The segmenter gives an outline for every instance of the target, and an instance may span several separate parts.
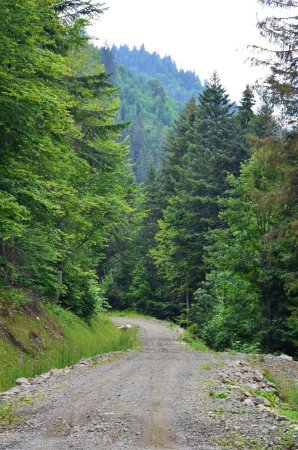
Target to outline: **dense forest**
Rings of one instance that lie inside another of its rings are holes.
[[[298,151],[297,128],[297,59],[294,52],[297,35],[297,21],[292,10],[298,4],[293,0],[259,0],[260,3],[283,8],[282,18],[273,15],[257,24],[261,34],[267,39],[267,48],[255,48],[253,63],[268,66],[268,77],[254,89],[244,85],[240,105],[235,105],[222,85],[218,73],[213,73],[204,87],[192,72],[178,71],[171,58],[151,55],[143,48],[130,50],[126,47],[97,49],[90,44],[86,31],[89,20],[103,14],[103,6],[88,0],[2,0],[1,22],[6,24],[1,30],[0,117],[0,266],[0,311],[7,302],[17,302],[19,297],[6,294],[21,289],[68,309],[87,320],[109,304],[120,309],[131,308],[180,323],[217,350],[284,352],[298,356],[297,166]]]
[[[118,88],[121,102],[118,120],[129,124],[122,134],[122,139],[128,139],[130,150],[130,157],[135,177],[137,183],[143,182],[151,165],[155,168],[160,167],[162,156],[162,150],[169,130],[185,104],[192,96],[196,96],[202,91],[203,87],[198,77],[192,72],[177,69],[176,65],[169,56],[162,58],[156,53],[151,54],[145,50],[144,44],[140,49],[133,48],[131,51],[126,45],[118,48],[114,46],[110,48],[107,45],[101,48],[100,59],[105,67],[106,73],[111,75],[113,84]]]

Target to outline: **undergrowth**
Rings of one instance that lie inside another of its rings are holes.
[[[110,310],[105,314],[109,317],[121,317],[136,318],[153,320],[158,321],[158,319],[154,317],[140,313],[134,310]]]
[[[206,344],[203,340],[195,337],[192,334],[189,330],[185,330],[183,334],[181,335],[180,340],[181,340],[186,343],[188,347],[194,350],[205,352],[210,351],[209,347]]]

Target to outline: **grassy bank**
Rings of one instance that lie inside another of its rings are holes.
[[[81,358],[95,356],[93,355],[114,351],[118,351],[136,348],[138,344],[136,329],[120,330],[105,316],[96,316],[88,324],[69,312],[57,306],[43,305],[35,301],[23,304],[20,308],[11,311],[0,316],[0,392],[13,386],[16,379],[20,377],[31,377],[42,373],[52,368],[60,368],[74,364]]]

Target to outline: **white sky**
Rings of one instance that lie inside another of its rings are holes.
[[[259,69],[250,65],[246,60],[250,54],[246,46],[250,44],[260,43],[260,38],[256,26],[257,18],[272,14],[272,8],[264,8],[255,0],[185,0],[181,1],[175,0],[102,0],[109,9],[101,17],[90,29],[89,33],[98,40],[95,44],[99,46],[103,45],[106,41],[110,44],[125,44],[139,47],[143,42],[147,50],[151,52],[156,51],[162,56],[169,55],[176,61],[178,68],[195,71],[203,82],[214,70],[218,71],[223,85],[227,90],[232,100],[239,101],[246,84],[253,84],[261,73]]]

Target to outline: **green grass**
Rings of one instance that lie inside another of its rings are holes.
[[[298,421],[298,387],[294,385],[294,381],[283,379],[275,379],[275,383],[278,391],[280,395],[282,402],[279,408],[278,412],[282,415],[294,421]]]
[[[211,350],[209,348],[202,339],[196,338],[187,330],[186,329],[180,338],[180,340],[181,340],[187,344],[187,346],[193,350],[201,351],[203,352],[207,352]]]
[[[227,393],[220,391],[221,392],[216,392],[212,390],[209,391],[209,396],[213,398],[224,399],[228,399],[229,397]]]
[[[84,357],[90,357],[100,354],[115,351],[121,351],[138,348],[138,333],[135,328],[120,330],[105,316],[96,316],[88,324],[71,313],[56,306],[45,305],[38,311],[33,310],[27,314],[17,311],[12,316],[1,317],[1,325],[17,340],[20,345],[14,345],[9,339],[0,337],[0,391],[4,391],[14,385],[15,380],[20,377],[31,377],[45,372],[52,368],[61,368],[72,365]]]
[[[136,318],[153,320],[158,321],[158,319],[149,315],[146,315],[133,310],[121,310],[123,311],[115,310],[110,310],[105,314],[109,317],[121,317]]]
[[[249,392],[253,395],[257,397],[261,397],[269,401],[271,406],[274,407],[275,407],[278,405],[279,399],[273,392],[269,391],[252,389],[248,389]]]
[[[209,362],[202,364],[200,368],[207,371],[212,370],[218,367],[224,367],[226,363],[223,361],[219,361],[215,362]]]
[[[278,413],[288,418],[293,421],[298,421],[298,388],[293,381],[286,378],[280,378],[274,377],[268,369],[266,369],[262,372],[267,380],[274,383],[279,394],[281,402],[277,406]]]
[[[7,402],[3,404],[0,404],[0,424],[11,424],[15,422],[16,420],[15,410],[15,406],[10,402]]]

